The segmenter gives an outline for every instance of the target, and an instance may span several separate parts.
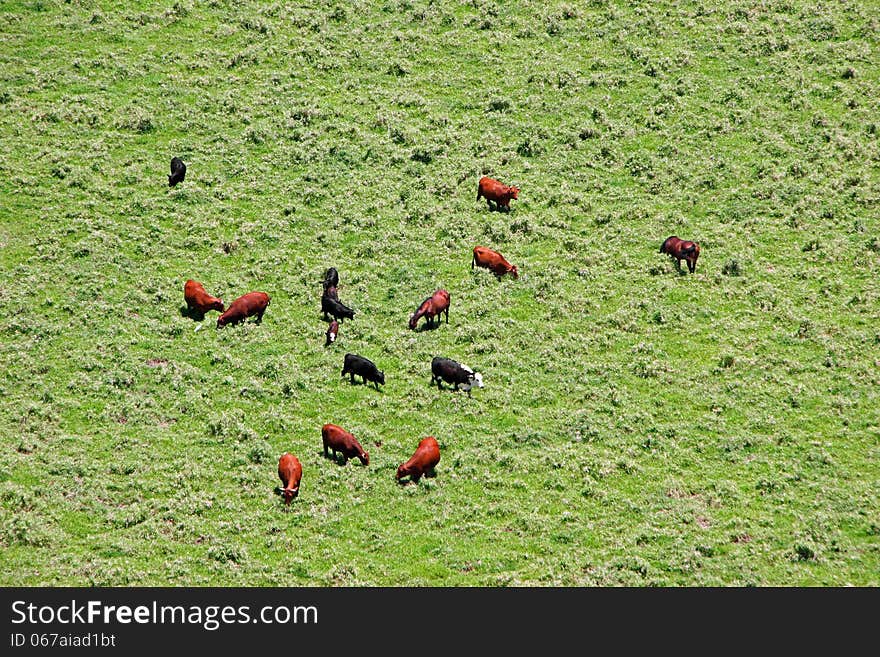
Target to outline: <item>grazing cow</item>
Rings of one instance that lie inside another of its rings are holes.
[[[324,321],[328,320],[328,313],[338,320],[348,318],[353,320],[355,311],[345,305],[337,299],[324,295],[321,300],[321,309],[324,315]]]
[[[221,314],[217,321],[217,329],[221,328],[228,324],[234,325],[242,322],[247,318],[256,315],[257,317],[256,323],[260,323],[264,313],[270,301],[269,295],[263,292],[254,291],[246,294],[235,300],[223,314]]]
[[[329,456],[328,449],[333,451],[333,459],[337,459],[337,451],[342,455],[343,465],[347,464],[348,459],[358,458],[364,466],[369,464],[369,454],[365,452],[355,436],[338,425],[328,423],[322,426],[322,439],[325,458]]]
[[[516,266],[510,264],[500,253],[486,247],[478,246],[473,248],[472,269],[476,265],[491,270],[498,278],[508,273],[512,275],[514,279],[518,279],[518,270]]]
[[[172,158],[170,166],[171,174],[168,178],[169,187],[173,187],[177,184],[184,181],[186,172],[186,166],[179,157]]]
[[[415,329],[420,318],[424,316],[428,327],[432,325],[434,316],[437,318],[437,325],[439,326],[441,318],[441,313],[445,312],[447,325],[449,321],[448,317],[449,313],[450,299],[449,293],[444,289],[438,289],[429,297],[424,300],[414,314],[410,317],[409,324],[409,329]]]
[[[409,476],[411,481],[418,483],[420,479],[423,475],[430,476],[434,476],[434,469],[440,459],[440,454],[438,442],[432,435],[421,440],[416,450],[410,459],[399,466],[396,475],[396,479],[399,483],[402,478]]]
[[[686,241],[674,236],[669,236],[661,246],[659,252],[667,254],[676,259],[676,266],[680,271],[680,263],[683,258],[686,262],[690,273],[694,273],[697,259],[698,259],[700,252],[699,244],[691,241]]]
[[[190,279],[186,281],[184,288],[184,296],[188,309],[196,312],[203,316],[210,310],[215,310],[223,313],[224,307],[222,300],[208,294],[202,284],[194,280]]]
[[[326,339],[325,346],[331,345],[336,339],[338,335],[339,325],[338,321],[334,320],[329,324],[326,333]]]
[[[331,267],[326,270],[322,284],[326,293],[327,288],[331,286],[335,288],[338,287],[339,282],[339,278],[337,270],[333,267]]]
[[[278,475],[284,488],[276,488],[276,493],[283,495],[285,504],[289,505],[291,500],[298,495],[302,473],[302,467],[300,462],[297,457],[290,453],[285,453],[280,457],[278,465]]]
[[[344,366],[342,370],[342,377],[349,373],[351,383],[354,383],[354,377],[356,374],[362,377],[365,385],[369,381],[373,381],[377,391],[379,384],[385,385],[384,372],[380,371],[373,362],[359,355],[347,353],[344,358]]]
[[[438,389],[442,389],[441,380],[454,385],[454,389],[458,390],[459,386],[470,395],[471,388],[475,385],[479,388],[483,387],[482,375],[474,372],[471,368],[467,366],[450,359],[441,357],[433,357],[431,365],[432,376],[431,384],[437,383]]]
[[[481,197],[486,199],[490,211],[494,209],[510,211],[510,199],[518,199],[519,188],[503,184],[496,180],[486,176],[479,179],[478,192],[476,200],[479,201]],[[493,209],[493,201],[496,205]]]

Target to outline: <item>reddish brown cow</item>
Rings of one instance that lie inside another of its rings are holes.
[[[333,453],[333,458],[337,459],[337,452],[341,453],[343,460],[343,465],[347,464],[348,459],[354,458],[358,458],[364,466],[369,464],[369,454],[365,452],[355,436],[338,425],[328,423],[322,426],[322,436],[324,453],[325,457],[330,455],[328,453],[328,447]]]
[[[421,440],[416,450],[411,458],[407,461],[399,466],[396,474],[396,478],[398,482],[404,477],[409,476],[411,481],[418,482],[423,475],[433,476],[434,468],[440,460],[440,454],[438,442],[432,435]]]
[[[429,297],[424,300],[414,314],[410,317],[409,324],[410,329],[415,329],[420,318],[424,316],[428,327],[432,325],[435,316],[439,327],[440,315],[445,312],[446,320],[448,325],[449,319],[450,294],[444,289],[438,289]]]
[[[477,201],[482,197],[486,199],[490,211],[496,209],[510,211],[510,199],[518,199],[519,188],[503,184],[496,180],[486,176],[479,179]],[[493,201],[496,205],[493,209]]]
[[[184,288],[184,298],[190,311],[194,311],[202,315],[206,314],[210,310],[216,310],[222,313],[225,309],[222,300],[207,293],[202,284],[191,279],[186,281]]]
[[[331,345],[336,339],[338,335],[339,327],[339,323],[337,320],[333,320],[329,325],[326,334],[326,339],[325,346]]]
[[[686,241],[674,236],[669,236],[661,246],[659,252],[667,254],[676,259],[676,266],[680,271],[680,263],[683,258],[686,262],[690,273],[694,273],[697,259],[698,259],[700,252],[699,244],[691,241]]]
[[[302,473],[302,467],[300,462],[297,457],[290,453],[285,453],[280,457],[278,467],[278,475],[284,487],[276,489],[277,492],[283,495],[285,504],[289,505],[291,500],[298,495]]]
[[[518,278],[518,271],[516,266],[512,265],[499,253],[488,248],[480,246],[476,246],[473,250],[472,269],[475,265],[489,269],[499,278],[505,274],[510,273],[514,279]]]
[[[254,291],[246,294],[236,299],[222,315],[217,319],[217,328],[221,328],[228,324],[234,325],[242,322],[247,318],[256,315],[257,317],[256,323],[260,323],[264,313],[270,301],[269,295],[263,292]]]

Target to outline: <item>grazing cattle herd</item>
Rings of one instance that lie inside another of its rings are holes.
[[[184,284],[184,296],[188,312],[202,318],[210,310],[221,312],[216,325],[218,329],[230,324],[235,325],[254,315],[259,325],[270,301],[269,294],[257,291],[250,292],[238,298],[224,310],[222,299],[209,295],[200,282],[190,279]],[[322,281],[321,310],[324,320],[329,322],[324,346],[331,346],[338,338],[340,321],[354,319],[355,311],[341,302],[338,295],[339,274],[336,268],[328,267]],[[443,389],[442,382],[471,395],[472,387],[483,388],[483,376],[468,366],[446,357],[436,356],[431,361],[431,384]],[[365,466],[369,466],[369,455],[352,433],[335,424],[327,423],[321,429],[324,456],[338,461],[337,453],[342,456],[342,465],[356,457]],[[399,484],[408,478],[410,482],[418,483],[422,476],[434,476],[436,466],[440,460],[440,447],[435,437],[429,436],[422,439],[413,455],[398,467],[395,477]],[[450,293],[441,287],[424,300],[409,318],[408,327],[415,330],[420,319],[425,318],[425,328],[440,327],[442,314],[449,321]],[[355,384],[355,376],[361,377],[364,385],[372,382],[376,390],[385,385],[385,374],[370,360],[358,354],[345,353],[341,377],[349,375],[351,384]],[[477,199],[486,198],[490,210],[510,211],[510,200],[518,199],[519,187],[505,185],[485,175],[479,180]],[[278,475],[283,485],[274,491],[282,496],[286,506],[298,495],[302,474],[302,465],[296,456],[288,452],[279,457]],[[518,280],[518,269],[498,252],[483,246],[474,246],[471,267],[487,268],[499,279],[507,273]],[[661,245],[660,252],[674,258],[679,272],[681,260],[685,260],[690,273],[694,273],[700,248],[697,243],[670,236]],[[169,187],[184,181],[186,167],[179,157],[172,158]]]

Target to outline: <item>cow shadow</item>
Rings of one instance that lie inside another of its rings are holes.
[[[372,389],[381,394],[384,394],[384,388],[377,387],[372,381],[354,380],[350,380],[346,377],[342,377],[342,379],[346,380],[349,385],[356,386],[366,386]]]
[[[341,454],[334,455],[332,452],[325,454],[322,449],[317,452],[319,457],[333,462],[340,467],[343,467],[347,465],[347,460],[344,460]]]
[[[440,326],[440,322],[435,323],[423,322],[416,328],[416,332],[420,333],[423,332],[436,330]]]
[[[200,322],[205,319],[205,315],[194,308],[190,308],[185,305],[179,308],[180,315],[185,318],[193,319],[191,320],[195,321]]]

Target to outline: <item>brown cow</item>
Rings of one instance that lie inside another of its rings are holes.
[[[354,458],[358,458],[364,466],[369,464],[369,454],[365,452],[355,436],[338,425],[328,423],[322,426],[322,437],[324,453],[325,457],[329,456],[328,449],[332,450],[334,459],[337,459],[337,452],[341,453],[343,460],[343,465],[347,464],[348,459]]]
[[[478,188],[478,192],[476,200],[479,201],[481,197],[486,198],[490,211],[494,209],[501,210],[510,211],[510,199],[518,199],[518,192],[520,191],[518,187],[505,185],[494,179],[484,176],[479,181]],[[493,208],[492,202],[495,202],[495,208]]]
[[[290,453],[285,453],[280,457],[278,465],[278,475],[284,488],[276,488],[276,492],[283,495],[285,504],[289,505],[291,500],[298,495],[302,473],[302,467],[300,462],[297,457]]]
[[[233,325],[243,322],[246,318],[256,315],[257,317],[256,323],[260,323],[264,313],[270,301],[269,295],[263,292],[254,291],[246,294],[236,299],[222,315],[217,319],[217,328],[221,328],[230,323]]]
[[[396,474],[396,478],[398,482],[404,477],[409,476],[411,481],[418,482],[423,475],[433,476],[434,472],[434,468],[440,460],[440,454],[438,442],[432,435],[421,440],[416,450],[411,458],[407,461],[399,466]]]
[[[207,293],[202,284],[194,280],[190,279],[186,281],[184,288],[184,296],[188,309],[197,313],[203,316],[210,310],[216,310],[223,313],[224,307],[222,300]]]
[[[426,323],[429,327],[433,324],[433,319],[436,315],[438,327],[439,326],[441,313],[445,313],[447,325],[449,321],[450,294],[444,289],[437,289],[433,294],[422,302],[416,312],[410,317],[409,324],[409,329],[415,329],[420,318],[424,316],[426,319]]]
[[[674,236],[669,236],[661,246],[659,252],[667,254],[676,259],[676,266],[679,271],[682,258],[686,261],[690,273],[694,273],[697,259],[698,259],[700,252],[699,244],[691,241],[686,241]]]
[[[489,269],[499,278],[503,275],[509,273],[516,279],[518,278],[518,270],[516,266],[512,265],[499,253],[488,248],[480,246],[476,246],[473,250],[472,269],[475,265]]]

